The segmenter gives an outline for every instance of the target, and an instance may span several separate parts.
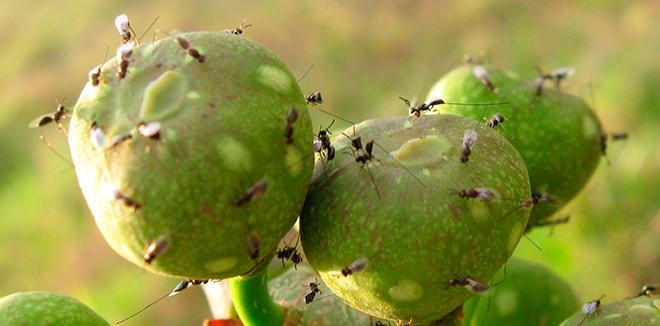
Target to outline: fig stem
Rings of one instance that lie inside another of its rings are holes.
[[[235,277],[230,280],[230,284],[232,296],[236,310],[242,322],[246,326],[255,326],[259,325],[268,326],[279,326],[283,325],[285,317],[285,311],[283,307],[275,303],[270,296],[268,290],[268,276],[267,267],[251,275],[242,277]]]

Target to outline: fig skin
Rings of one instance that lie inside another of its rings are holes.
[[[108,326],[110,324],[90,308],[83,303],[75,299],[65,295],[55,293],[43,292],[18,292],[6,296],[0,299],[0,324],[7,326],[38,325],[87,326]]]
[[[424,323],[438,320],[464,303],[473,294],[461,286],[450,287],[449,281],[457,276],[471,278],[487,283],[512,253],[524,231],[530,211],[521,207],[522,202],[531,197],[527,171],[520,155],[502,136],[492,130],[478,128],[478,139],[466,164],[460,162],[464,130],[477,127],[473,120],[450,115],[429,115],[419,117],[399,117],[365,121],[336,134],[333,142],[337,155],[329,162],[322,158],[316,161],[313,180],[300,220],[301,241],[310,264],[329,288],[349,305],[375,317],[394,321]],[[376,141],[372,153],[374,157],[363,166],[354,158],[349,137],[360,136],[364,147],[371,139]],[[457,193],[462,188],[488,187],[494,191],[496,199],[491,201],[460,198]],[[345,277],[340,271],[361,259],[369,262],[364,270]]]
[[[295,78],[276,55],[255,42],[226,32],[195,32],[181,34],[137,47],[131,53],[125,78],[116,73],[121,60],[113,59],[102,66],[100,86],[86,85],[74,109],[69,130],[69,143],[80,186],[104,238],[118,254],[139,266],[156,273],[190,279],[220,279],[246,274],[270,259],[280,239],[294,223],[301,209],[313,167],[312,129],[304,98]],[[181,38],[205,57],[201,63],[184,50],[175,38]],[[140,135],[139,123],[151,124],[150,132],[158,122],[158,138]],[[113,143],[123,137],[130,137],[123,142]],[[147,256],[150,245],[154,254]]]
[[[492,91],[473,75],[473,66],[463,65],[452,70],[442,77],[431,89],[427,99],[441,98],[447,102],[460,103],[486,103],[509,102],[507,105],[489,106],[483,120],[489,119],[496,113],[502,114],[506,119],[498,130],[519,152],[526,163],[533,192],[550,194],[559,201],[554,204],[539,204],[532,209],[530,224],[546,221],[583,188],[595,170],[601,158],[601,135],[603,131],[600,121],[590,107],[581,99],[573,95],[557,90],[547,82],[541,95],[537,95],[533,83],[524,81],[512,72],[486,67],[488,75],[495,89]],[[440,114],[453,114],[476,119],[481,119],[485,106],[439,105],[435,107]],[[481,123],[486,126],[486,120]]]

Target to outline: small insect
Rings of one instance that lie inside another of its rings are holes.
[[[294,268],[298,269],[296,265],[302,262],[302,257],[297,250],[296,246],[292,247],[287,245],[282,248],[278,248],[275,253],[276,257],[281,260],[283,268],[285,265],[285,260],[291,260],[294,264]]]
[[[101,80],[101,76],[103,64],[105,63],[108,54],[109,48],[107,46],[106,51],[104,57],[101,64],[92,69],[89,73],[89,80],[92,85],[93,86],[97,86],[100,84]]]
[[[575,67],[562,67],[552,71],[550,74],[552,80],[554,80],[556,88],[560,90],[561,82],[564,80],[574,75],[575,71]]]
[[[115,191],[115,199],[124,202],[122,203],[132,211],[136,211],[136,210],[140,209],[141,205],[136,201],[135,200],[128,197],[122,193],[118,191]]]
[[[159,298],[153,302],[147,305],[135,313],[115,323],[114,325],[120,324],[134,317],[143,312],[152,306],[158,303],[164,299],[177,295],[182,292],[186,289],[191,285],[205,284],[210,280],[181,280],[175,287],[175,288],[165,295]]]
[[[239,27],[230,30],[226,30],[226,32],[239,36],[243,34],[244,30],[251,26],[254,26],[251,24],[245,24],[246,20],[245,18],[241,23]]]
[[[42,115],[33,120],[29,124],[29,128],[38,128],[49,124],[53,122],[56,124],[60,125],[62,121],[66,118],[68,111],[63,104],[64,98],[61,102],[59,99],[56,99],[57,106],[55,112],[47,114]]]
[[[452,287],[459,285],[462,286],[471,292],[476,293],[481,293],[489,289],[488,285],[473,279],[469,277],[460,277],[459,278],[457,274],[453,279],[449,280],[449,286]]]
[[[369,141],[363,148],[363,146],[361,141],[361,137],[357,136],[359,137],[351,138],[352,150],[353,148],[354,152],[355,161],[359,163],[363,166],[370,161],[374,159],[373,150],[374,140]]]
[[[476,131],[472,129],[466,129],[464,133],[462,146],[462,150],[460,160],[462,163],[466,163],[469,161],[469,157],[476,142],[478,138],[478,135]]]
[[[474,66],[473,67],[472,72],[476,79],[480,81],[491,92],[495,90],[495,88],[492,82],[489,77],[488,73],[485,67],[481,65],[476,65]]]
[[[423,111],[428,111],[428,112],[432,111],[434,106],[438,105],[445,104],[445,101],[441,99],[435,99],[428,102],[424,102],[420,104],[413,104],[407,99],[402,97],[398,97],[408,106],[409,114],[411,116],[420,117]]]
[[[129,133],[121,135],[117,135],[113,137],[111,142],[109,148],[113,148],[131,139],[132,139],[132,135]]]
[[[307,287],[309,288],[310,292],[306,295],[305,296],[305,302],[306,304],[310,304],[314,299],[317,294],[322,294],[322,293],[319,288],[319,285],[318,280],[313,281],[315,282],[310,282],[308,286]]]
[[[266,181],[262,180],[256,183],[243,194],[234,200],[234,206],[240,207],[252,201],[253,199],[262,195],[266,192],[268,185]]]
[[[469,189],[461,189],[458,193],[458,197],[466,199],[475,199],[485,201],[491,201],[496,198],[493,190],[489,188],[471,188]]]
[[[286,144],[290,144],[293,143],[293,135],[294,131],[293,127],[293,123],[295,123],[299,117],[299,113],[298,112],[295,108],[291,107],[290,106],[287,116],[284,135],[286,142]]]
[[[315,151],[325,157],[327,161],[334,159],[335,155],[335,148],[332,146],[329,135],[332,133],[329,131],[330,127],[334,124],[335,120],[334,120],[324,129],[321,127],[314,140],[313,146]]]
[[[550,194],[546,193],[532,192],[532,196],[533,204],[536,205],[542,203],[553,205],[558,203],[559,201],[557,198]]]
[[[486,125],[488,125],[486,126],[493,129],[495,128],[502,124],[506,119],[504,116],[499,113],[497,113],[490,118],[492,119],[489,119]]]
[[[629,135],[627,132],[622,132],[620,133],[611,133],[610,136],[613,141],[617,141],[624,140],[628,139]]]
[[[133,52],[133,44],[127,43],[120,46],[117,50],[116,59],[119,63],[117,70],[117,75],[121,80],[126,76],[127,70],[129,66],[129,59]]]
[[[368,267],[369,261],[367,258],[360,258],[351,263],[349,266],[347,266],[341,270],[341,274],[345,277],[360,272],[364,270]]]
[[[322,96],[320,92],[319,93],[318,91],[311,94],[306,97],[306,103],[309,105],[315,105],[322,104],[323,102]]]
[[[254,260],[255,259],[259,258],[260,252],[260,239],[256,234],[252,233],[247,237],[248,251],[249,249],[250,258]]]
[[[182,49],[186,51],[188,55],[189,55],[195,59],[200,63],[204,63],[206,59],[206,56],[202,55],[197,49],[191,47],[189,41],[181,37],[176,37],[176,41],[177,43]]]
[[[603,294],[600,298],[589,302],[583,305],[582,310],[582,311],[585,315],[584,319],[578,324],[578,326],[582,325],[587,318],[592,315],[596,314],[601,304],[601,301],[604,296]]]
[[[161,123],[157,122],[152,122],[144,123],[146,122],[142,122],[138,124],[137,129],[140,134],[144,137],[149,138],[155,140],[160,140]]]
[[[152,264],[153,260],[163,255],[169,248],[170,242],[166,236],[160,236],[148,246],[144,254],[143,259],[146,264]]]
[[[125,44],[135,40],[136,42],[136,34],[131,26],[128,18],[126,14],[121,14],[114,19],[115,26],[119,33],[122,39],[122,43]]]
[[[656,285],[648,284],[643,286],[637,296],[637,297],[646,296],[650,297],[658,294],[658,286]]]

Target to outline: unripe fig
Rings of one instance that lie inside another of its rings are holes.
[[[248,273],[270,258],[279,240],[293,224],[302,206],[313,166],[313,151],[308,139],[312,132],[311,123],[300,88],[288,69],[273,53],[254,42],[228,32],[197,32],[176,35],[130,49],[121,48],[117,58],[102,65],[99,86],[87,83],[77,103],[70,123],[69,144],[81,188],[101,232],[112,248],[126,259],[153,272],[192,279],[220,279]]]
[[[502,282],[482,294],[474,297],[467,301],[464,306],[464,322],[465,326],[488,325],[557,325],[579,308],[579,301],[570,285],[544,266],[519,259],[513,257],[506,265],[506,271],[502,270],[497,274],[504,278]]]
[[[493,275],[504,263],[514,250],[524,230],[529,214],[526,204],[530,199],[529,180],[524,163],[515,149],[498,133],[482,127],[475,130],[476,123],[472,120],[454,116],[399,117],[366,121],[347,129],[335,137],[333,144],[337,154],[333,160],[327,161],[322,157],[316,162],[313,179],[300,220],[301,240],[309,262],[332,291],[350,305],[375,317],[404,322],[423,323],[438,320],[459,306],[473,294],[467,290],[483,291]],[[467,129],[479,135],[466,164],[461,161],[463,139]],[[467,198],[462,190],[488,189],[491,195],[480,198]],[[360,136],[361,150],[355,149]],[[467,278],[480,284],[468,283]]]
[[[601,304],[596,307],[593,313],[585,314],[583,310],[576,313],[560,324],[560,326],[569,326],[586,325],[593,326],[655,326],[660,325],[660,296],[643,296],[607,304]],[[596,306],[592,304],[592,307]]]
[[[74,326],[94,326],[109,325],[109,323],[83,303],[75,299],[61,294],[45,292],[18,292],[6,296],[0,299],[0,325],[9,326],[37,325],[50,326],[65,326],[69,325]]]
[[[546,220],[564,204],[571,200],[586,183],[595,170],[601,156],[601,139],[602,127],[595,114],[583,100],[575,96],[547,87],[543,91],[541,95],[536,95],[535,86],[524,82],[513,73],[490,68],[485,71],[489,80],[492,84],[493,90],[476,77],[472,66],[466,65],[452,70],[440,79],[430,91],[428,98],[441,98],[448,102],[467,103],[479,103],[510,102],[506,105],[490,107],[483,119],[489,119],[499,112],[506,120],[495,128],[514,145],[525,161],[528,171],[533,192],[550,195],[556,199],[556,203],[541,203],[533,208],[530,218],[530,225]],[[449,113],[477,119],[482,117],[484,107],[448,105],[435,106],[440,113]],[[486,125],[488,121],[482,121],[481,125]]]

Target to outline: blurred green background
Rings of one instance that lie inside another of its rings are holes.
[[[0,297],[15,291],[44,290],[63,292],[81,299],[110,321],[117,321],[170,290],[178,281],[149,274],[120,258],[104,243],[85,204],[71,166],[51,152],[39,138],[41,131],[26,128],[32,118],[55,109],[54,97],[65,97],[68,105],[74,104],[91,68],[99,64],[108,45],[113,50],[120,40],[112,22],[117,14],[127,13],[139,36],[157,15],[160,19],[155,27],[165,31],[220,30],[236,27],[245,18],[255,25],[246,30],[247,37],[262,43],[280,55],[297,76],[313,64],[314,68],[301,83],[305,93],[321,89],[325,100],[323,108],[353,120],[407,114],[397,96],[423,98],[433,82],[461,61],[464,53],[483,58],[492,65],[517,71],[522,76],[533,79],[537,65],[548,69],[566,65],[576,66],[577,74],[566,83],[565,90],[584,97],[591,103],[589,84],[593,84],[595,108],[607,131],[630,131],[629,141],[609,145],[609,166],[604,160],[580,196],[559,214],[571,214],[570,224],[533,232],[530,237],[544,248],[541,253],[523,238],[517,255],[544,263],[571,282],[584,302],[606,294],[605,302],[631,296],[646,282],[660,282],[660,150],[657,143],[660,135],[660,49],[660,1],[492,1],[283,1],[140,1],[4,1],[0,3],[0,223]],[[201,291],[197,288],[165,301],[133,320],[132,324],[195,325],[211,314]],[[43,131],[55,150],[68,157],[66,137],[52,126]],[[327,125],[329,117],[314,112],[315,123]]]

